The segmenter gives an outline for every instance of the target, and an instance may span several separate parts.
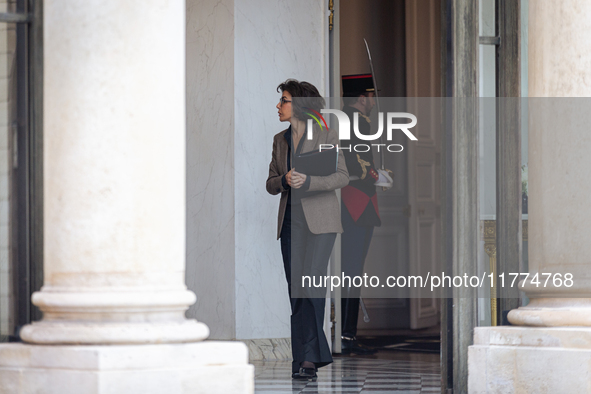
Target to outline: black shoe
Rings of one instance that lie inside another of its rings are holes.
[[[369,348],[359,344],[356,338],[350,339],[346,339],[342,338],[342,354],[352,354],[350,353],[361,355],[371,355],[377,353],[376,349]]]
[[[312,379],[317,378],[316,370],[313,366],[312,368],[300,368],[298,373],[292,373],[292,379]]]

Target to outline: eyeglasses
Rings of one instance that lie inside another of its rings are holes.
[[[291,100],[287,100],[285,97],[281,97],[279,103],[282,105],[286,103],[290,103],[292,102]]]

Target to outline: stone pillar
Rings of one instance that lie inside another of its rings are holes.
[[[210,332],[205,324],[184,318],[186,309],[195,302],[195,295],[185,287],[185,55],[185,1],[147,0],[91,0],[85,1],[55,0],[44,3],[44,287],[31,299],[44,313],[43,320],[24,327],[20,335],[27,344],[0,345],[0,393],[197,393],[252,393],[253,376],[245,345],[238,343],[201,342]]]
[[[525,283],[521,288],[530,299],[530,303],[509,313],[509,321],[518,327],[489,327],[475,329],[474,345],[469,349],[469,388],[471,393],[502,392],[512,393],[551,392],[587,392],[591,384],[591,243],[588,238],[591,213],[588,201],[591,190],[589,178],[591,139],[588,129],[591,118],[588,99],[570,98],[591,96],[591,13],[591,3],[584,0],[570,0],[557,2],[550,0],[529,1],[529,179],[529,275],[548,273],[553,274],[546,287]],[[564,283],[565,274],[572,274],[573,282]],[[563,280],[554,282],[555,276]]]
[[[591,326],[591,244],[587,238],[591,219],[589,171],[591,167],[591,139],[585,119],[589,108],[588,100],[566,98],[591,96],[591,58],[588,54],[591,49],[591,3],[583,0],[556,1],[530,1],[529,84],[530,110],[529,143],[529,187],[531,198],[529,202],[529,249],[530,273],[560,273],[563,280],[566,274],[573,274],[573,286],[568,287],[558,281],[545,288],[526,283],[522,288],[530,299],[530,304],[508,313],[511,324],[534,326]],[[562,97],[556,101],[548,97]]]
[[[45,5],[44,92],[44,287],[33,295],[33,301],[44,313],[44,319],[22,329],[21,336],[28,343],[151,343],[196,341],[207,338],[208,330],[204,324],[185,319],[184,312],[196,299],[184,286],[185,213],[184,2],[151,1],[146,2],[92,1],[87,2],[55,1]]]

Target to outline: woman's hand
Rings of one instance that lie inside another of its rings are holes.
[[[305,183],[307,176],[296,171],[295,172],[295,168],[290,171],[292,173],[290,177],[291,182],[290,186],[293,188],[297,189],[299,188]]]
[[[292,184],[292,177],[293,169],[292,169],[285,175],[287,184],[291,187],[293,187]]]

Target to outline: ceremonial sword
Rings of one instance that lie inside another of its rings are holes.
[[[380,114],[380,106],[379,101],[378,90],[373,63],[369,46],[366,39],[364,37],[364,42],[366,47],[370,66],[372,77],[374,88],[374,92],[377,109],[378,115]],[[380,153],[381,169],[385,171],[384,160],[384,150],[380,148]],[[383,133],[380,139],[383,144]]]

